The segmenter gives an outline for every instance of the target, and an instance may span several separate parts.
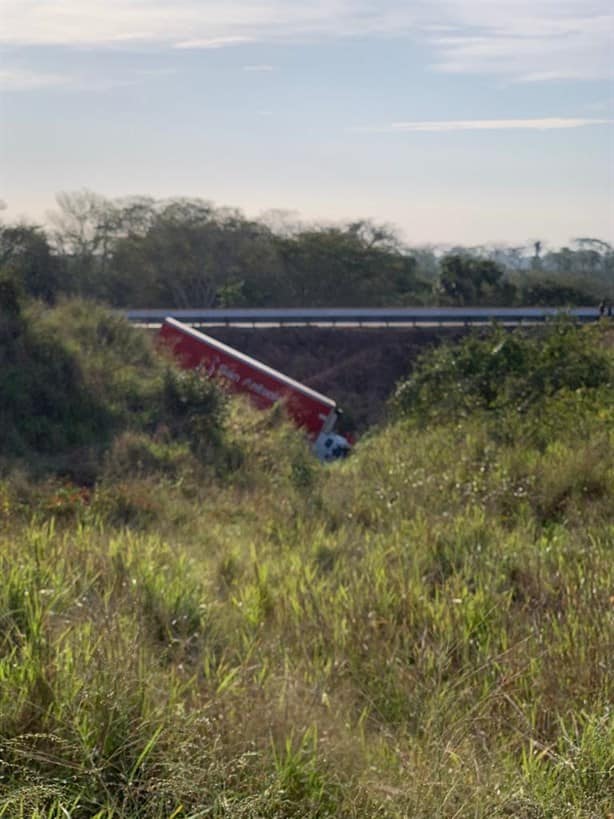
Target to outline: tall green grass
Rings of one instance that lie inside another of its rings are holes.
[[[614,811],[614,737],[612,663],[614,620],[614,418],[608,381],[549,392],[519,414],[491,414],[483,408],[424,426],[411,414],[364,438],[349,461],[324,468],[312,460],[302,439],[275,414],[261,415],[233,403],[223,419],[225,466],[212,470],[184,437],[127,428],[106,451],[95,485],[86,489],[52,476],[37,480],[21,468],[0,484],[0,817],[51,817],[603,817]]]

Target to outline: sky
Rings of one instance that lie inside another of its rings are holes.
[[[322,223],[367,219],[394,227],[408,244],[528,244],[537,239],[557,247],[583,235],[614,241],[614,11],[610,0],[173,0],[0,0],[0,198],[5,204],[2,221],[22,219],[44,224],[59,192],[88,189],[111,198],[135,195],[199,197],[258,217],[269,211],[289,211],[288,219]]]

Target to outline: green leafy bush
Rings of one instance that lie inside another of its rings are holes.
[[[45,328],[25,321],[13,322],[13,331],[3,334],[3,344],[0,350],[0,452],[5,455],[25,454],[29,451],[44,453],[55,453],[95,441],[102,442],[108,438],[112,425],[112,413],[88,388],[81,364],[76,356]]]
[[[167,425],[173,437],[186,439],[195,453],[204,453],[207,449],[222,444],[222,430],[228,401],[226,396],[213,380],[204,378],[194,371],[181,371],[170,368],[165,371],[161,395],[161,417]]]
[[[559,319],[541,332],[509,332],[495,327],[484,336],[475,333],[454,346],[444,345],[424,355],[419,359],[412,375],[398,386],[392,403],[401,416],[425,420],[454,420],[480,410],[511,410],[524,414],[528,408],[563,390],[592,389],[613,383],[614,369],[612,359],[600,343],[599,329],[578,327],[567,319]]]
[[[21,294],[19,285],[13,276],[3,273],[0,277],[0,318],[1,326],[3,326],[8,318],[15,318],[19,316],[21,312]]]
[[[173,446],[185,442],[195,455],[211,463],[223,449],[227,399],[214,382],[176,370],[155,349],[150,336],[100,306],[80,300],[66,301],[51,309],[22,303],[18,291],[8,279],[3,290],[5,310],[0,315],[0,451],[5,458],[19,456],[32,462],[34,454],[46,456],[38,462],[39,468],[84,477],[84,470],[76,463],[86,464],[89,483],[103,467],[114,471],[109,459],[119,458],[116,471],[124,473],[131,460],[139,474],[146,468],[168,474],[178,471],[172,462],[183,457]],[[129,433],[121,448],[112,442]],[[103,452],[111,451],[105,461]]]

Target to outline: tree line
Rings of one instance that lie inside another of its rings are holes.
[[[544,252],[540,241],[526,248],[490,247],[411,248],[392,229],[366,220],[339,225],[295,225],[281,213],[250,220],[237,210],[217,207],[202,199],[158,200],[144,196],[112,200],[88,191],[58,194],[57,207],[46,227],[26,223],[0,224],[0,272],[12,279],[27,296],[52,303],[62,296],[76,296],[100,301],[114,307],[232,307],[470,305],[590,305],[614,297],[614,250],[607,242],[587,237],[574,240],[569,247]]]

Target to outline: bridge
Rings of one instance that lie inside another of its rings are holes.
[[[581,307],[569,309],[554,307],[401,307],[397,308],[281,308],[141,309],[128,310],[123,313],[130,322],[143,326],[158,327],[169,316],[195,327],[229,326],[258,328],[291,326],[342,327],[408,327],[465,326],[489,324],[493,322],[508,326],[545,323],[562,314],[567,315],[580,322],[591,322],[599,319],[599,310],[595,307]]]

